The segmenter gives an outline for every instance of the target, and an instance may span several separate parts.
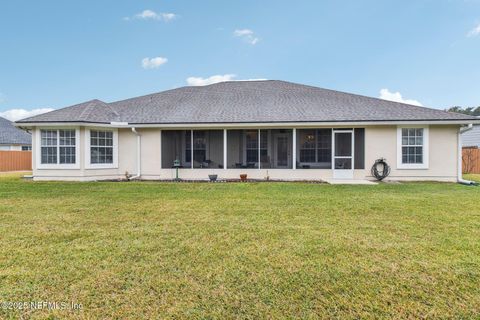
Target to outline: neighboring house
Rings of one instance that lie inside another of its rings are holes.
[[[32,129],[33,135],[33,175],[35,180],[95,180],[124,178],[127,172],[135,178],[148,179],[171,179],[175,177],[174,163],[178,164],[180,179],[208,179],[208,174],[217,174],[219,179],[238,178],[241,173],[253,179],[315,180],[328,179],[372,179],[370,169],[377,158],[386,158],[392,169],[389,178],[397,180],[423,180],[456,181],[461,166],[460,128],[471,123],[480,123],[478,119],[469,116],[281,81],[241,81],[220,83],[201,87],[185,87],[111,103],[94,100],[18,121],[16,125]]]
[[[480,148],[480,125],[474,125],[472,129],[467,131],[466,132],[462,134],[462,146],[465,147],[475,147]]]
[[[0,151],[26,151],[31,150],[32,138],[30,134],[14,126],[12,122],[4,118],[0,117]]]

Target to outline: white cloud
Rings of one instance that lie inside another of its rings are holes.
[[[253,45],[257,44],[260,40],[255,34],[252,30],[248,29],[236,29],[233,33],[234,36],[237,37],[241,38],[248,43],[252,45]]]
[[[232,81],[236,76],[235,74],[226,74],[224,75],[214,75],[207,78],[195,77],[190,77],[186,79],[188,85],[193,86],[201,86],[208,85],[216,83],[228,81]]]
[[[188,85],[193,86],[203,86],[221,82],[230,81],[262,81],[267,80],[263,78],[251,79],[235,79],[237,76],[234,74],[226,74],[224,75],[214,75],[207,78],[195,77],[190,77],[186,79]]]
[[[29,117],[52,111],[55,110],[52,108],[40,108],[31,110],[21,109],[12,109],[2,112],[0,112],[0,116],[5,118],[11,121],[15,121]]]
[[[167,22],[172,20],[176,18],[177,16],[176,14],[172,13],[161,13],[161,16],[163,20]]]
[[[147,9],[137,14],[132,17],[126,17],[122,18],[126,21],[129,21],[133,19],[148,20],[160,20],[166,22],[168,22],[178,17],[177,16],[177,15],[173,13],[158,13],[152,10]]]
[[[387,90],[386,88],[380,90],[380,94],[379,98],[381,99],[402,103],[409,104],[413,105],[422,106],[422,105],[419,101],[410,99],[404,99],[400,93],[401,92],[390,92],[388,88]]]
[[[234,31],[234,35],[237,36],[241,37],[242,36],[252,35],[254,34],[252,30],[248,29],[238,29]]]
[[[480,35],[480,22],[478,25],[468,32],[467,37],[474,37]]]
[[[142,67],[145,69],[152,69],[157,68],[166,63],[167,63],[168,59],[163,57],[157,57],[151,58],[145,57],[147,58],[142,59]]]

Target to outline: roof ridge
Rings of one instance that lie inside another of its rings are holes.
[[[84,103],[88,103],[88,104],[78,117],[82,119],[85,115],[85,119],[88,119],[90,115],[96,108],[100,106],[108,108],[115,116],[119,117],[120,115],[107,103],[98,99],[93,99]]]
[[[90,113],[90,108],[92,105],[92,103],[96,100],[95,99],[91,100],[85,103],[88,103],[82,111],[79,116],[80,119],[83,119],[84,115],[87,116],[84,118],[88,118],[88,116]]]

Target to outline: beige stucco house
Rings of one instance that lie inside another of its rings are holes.
[[[463,129],[480,120],[464,115],[281,81],[242,81],[220,83],[202,87],[185,87],[111,103],[94,100],[19,121],[16,126],[29,128],[33,134],[33,180],[103,180],[120,179],[128,175],[134,179],[174,179],[177,166],[180,179],[208,179],[209,174],[217,174],[219,179],[238,178],[241,173],[253,179],[310,180],[339,179],[372,179],[370,168],[378,158],[385,158],[391,169],[389,180],[418,180],[457,181],[461,176],[461,147],[460,134]]]

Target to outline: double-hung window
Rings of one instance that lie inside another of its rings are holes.
[[[398,157],[397,164],[399,169],[424,169],[428,168],[428,128],[416,127],[403,127],[398,129],[397,133],[398,137],[398,149],[397,147]]]
[[[246,162],[250,164],[258,162],[258,130],[253,130],[249,131],[246,131],[245,135],[246,143]]]
[[[77,164],[77,133],[75,129],[40,129],[40,147],[39,168],[52,165],[61,165],[66,167],[70,167]]]
[[[90,164],[113,164],[113,131],[108,131],[90,130]]]
[[[92,169],[113,168],[117,167],[117,131],[113,129],[98,129],[94,128],[90,129],[86,128],[86,146],[87,150],[85,154],[86,169]]]

